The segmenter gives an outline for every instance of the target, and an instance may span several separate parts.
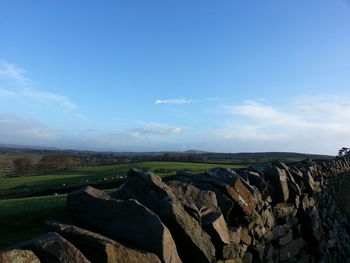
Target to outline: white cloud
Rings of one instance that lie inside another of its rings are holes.
[[[268,103],[261,103],[249,101],[239,105],[233,105],[225,107],[225,112],[233,117],[228,118],[223,128],[216,132],[227,140],[245,141],[249,148],[256,143],[265,143],[265,148],[267,151],[277,147],[280,151],[295,150],[307,152],[313,151],[314,152],[329,153],[336,150],[343,145],[350,145],[350,104],[346,98],[334,97],[308,97],[303,97],[293,98],[289,101],[285,101],[282,106],[269,105]]]
[[[14,114],[0,114],[0,135],[2,143],[7,143],[28,144],[28,142],[33,143],[42,143],[48,141],[56,140],[60,138],[59,132],[53,130],[41,123],[33,120],[26,120],[21,118]]]
[[[159,99],[156,99],[154,103],[157,104],[187,104],[193,102],[191,99],[167,99],[163,100]]]
[[[143,123],[144,128],[138,128],[111,133],[101,131],[97,129],[88,129],[80,132],[76,132],[68,130],[59,130],[51,128],[36,120],[23,118],[14,114],[0,114],[0,143],[13,144],[54,147],[76,149],[114,150],[115,151],[157,151],[164,150],[179,149],[179,144],[175,142],[171,142],[167,136],[148,136],[151,135],[164,135],[181,133],[183,129],[156,123]]]
[[[77,117],[83,120],[87,120],[88,119],[84,114],[78,113],[77,112],[76,117]]]
[[[129,133],[130,133],[137,136],[142,135],[152,134],[157,135],[164,135],[179,134],[183,132],[183,129],[178,127],[174,127],[162,124],[156,123],[145,123],[145,125],[146,127],[141,128],[137,128],[129,129]]]
[[[78,107],[73,103],[66,97],[55,93],[41,91],[34,88],[34,81],[27,77],[25,70],[13,64],[4,61],[0,61],[0,75],[3,80],[10,81],[14,82],[14,85],[8,85],[11,86],[6,88],[2,87],[0,89],[0,97],[5,98],[22,98],[27,99],[44,104],[49,104],[64,110],[69,111],[75,110]]]
[[[29,79],[25,77],[25,75],[26,71],[23,69],[13,64],[8,63],[8,62],[0,60],[0,76],[3,76],[8,78],[15,79],[23,83],[29,81]]]

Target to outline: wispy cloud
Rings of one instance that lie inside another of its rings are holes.
[[[27,99],[44,104],[50,104],[57,108],[69,111],[75,110],[78,106],[73,103],[67,97],[57,94],[49,92],[41,91],[34,87],[34,81],[26,76],[26,71],[23,69],[13,64],[11,64],[5,61],[0,61],[0,76],[3,80],[10,81],[14,82],[14,85],[8,85],[7,88],[1,87],[0,90],[0,97],[5,98],[23,98]]]
[[[183,129],[179,127],[174,127],[162,124],[156,123],[145,123],[144,126],[146,127],[129,129],[128,132],[135,135],[146,135],[148,134],[153,135],[151,134],[158,135],[164,135],[179,134],[183,132]]]
[[[301,151],[330,152],[332,148],[335,150],[343,144],[350,145],[350,104],[347,98],[333,97],[312,97],[304,96],[285,101],[283,105],[279,106],[259,102],[249,101],[239,105],[232,105],[224,108],[226,113],[232,116],[226,119],[224,127],[218,131],[218,135],[222,136],[224,140],[227,139],[239,141],[244,141],[252,145],[257,142],[264,142],[268,151],[270,147],[280,146],[280,150],[295,149]]]
[[[193,102],[193,100],[191,99],[187,99],[181,98],[183,99],[166,99],[164,100],[160,99],[156,99],[154,103],[157,104],[188,104]]]
[[[43,124],[37,121],[33,120],[26,120],[14,114],[0,114],[0,124],[1,128],[0,131],[0,135],[2,139],[2,142],[8,143],[27,144],[29,142],[34,143],[50,141],[56,140],[60,138],[59,132],[53,130],[49,128]]]
[[[178,144],[170,140],[165,135],[174,134],[178,134],[182,132],[181,128],[174,127],[157,123],[142,123],[143,127],[133,129],[118,131],[112,133],[95,129],[89,129],[78,132],[71,130],[60,130],[49,127],[42,123],[33,119],[24,118],[14,114],[0,114],[0,133],[1,143],[59,147],[62,148],[85,149],[110,150],[121,151],[156,151],[168,149],[180,149]],[[164,136],[151,136],[149,135],[164,135]]]

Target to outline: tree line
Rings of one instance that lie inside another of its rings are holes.
[[[16,175],[24,175],[34,173],[39,173],[69,169],[77,167],[81,165],[80,159],[74,156],[66,155],[55,154],[53,155],[44,155],[38,163],[33,158],[29,157],[24,157],[13,160],[13,168]]]

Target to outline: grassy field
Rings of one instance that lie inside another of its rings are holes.
[[[0,199],[5,199],[23,197],[29,194],[61,188],[90,184],[112,182],[123,176],[125,176],[130,168],[135,167],[145,170],[149,170],[161,176],[165,176],[174,175],[177,170],[186,170],[195,173],[214,167],[219,166],[212,164],[188,163],[178,162],[142,162],[140,163],[135,163],[114,165],[91,167],[85,167],[69,170],[51,173],[43,175],[35,175],[7,178],[0,178]],[[219,165],[223,167],[234,168],[244,167],[241,165]]]
[[[59,196],[49,196],[30,198],[0,200],[0,249],[14,244],[23,241],[33,238],[44,233],[43,225],[42,222],[46,220],[56,220],[68,223],[72,220],[66,215],[65,207],[66,195],[61,195]]]
[[[80,168],[43,175],[36,175],[8,178],[0,178],[0,210],[0,249],[35,237],[45,232],[42,226],[42,222],[46,220],[56,220],[68,223],[72,223],[72,219],[66,214],[65,205],[67,195],[51,195],[47,196],[23,198],[23,196],[36,192],[44,191],[52,189],[62,188],[64,183],[66,187],[69,187],[102,182],[103,183],[114,180],[119,176],[125,176],[128,170],[133,167],[151,171],[161,176],[166,176],[173,175],[179,170],[186,170],[193,173],[197,173],[210,168],[219,166],[214,164],[187,163],[179,162],[143,162],[137,163]],[[234,168],[241,168],[244,166],[238,165],[220,165],[221,167]]]

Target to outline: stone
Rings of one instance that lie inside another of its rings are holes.
[[[272,212],[270,210],[266,209],[267,210],[263,210],[261,214],[262,214],[262,218],[265,226],[269,229],[272,229],[275,225],[275,219]]]
[[[269,196],[268,186],[263,177],[262,177],[257,173],[249,171],[247,177],[248,175],[248,180],[250,184],[254,186],[259,190],[261,194],[263,199],[266,200]]]
[[[306,244],[305,241],[301,238],[294,240],[287,244],[283,247],[280,250],[279,254],[280,260],[281,262],[289,260],[295,258]]]
[[[273,239],[278,239],[286,235],[287,233],[290,229],[289,225],[285,224],[283,225],[277,225],[275,228],[274,227],[272,231],[273,235]]]
[[[210,236],[214,243],[215,244],[229,244],[230,242],[230,237],[226,222],[222,214],[217,212],[213,212],[203,217],[202,221],[202,225],[204,229]]]
[[[200,222],[202,217],[209,213],[216,212],[220,213],[220,209],[218,206],[216,196],[213,191],[208,191],[202,190],[190,184],[179,181],[171,181],[166,183],[170,186],[172,191],[187,211]]]
[[[113,195],[114,197],[124,199],[134,198],[158,215],[171,232],[174,239],[178,246],[180,256],[183,261],[189,261],[194,260],[198,262],[212,262],[215,258],[215,250],[214,246],[211,242],[210,236],[204,231],[198,221],[187,213],[183,206],[173,193],[170,187],[163,182],[160,177],[148,172],[144,172],[138,169],[131,169],[125,182]]]
[[[226,174],[220,177],[219,173],[212,175],[210,173],[206,173],[201,175],[193,175],[189,178],[186,179],[189,181],[193,181],[197,182],[210,184],[222,193],[227,197],[231,199],[239,207],[243,214],[243,216],[247,215],[249,216],[256,207],[258,201],[255,196],[255,194],[259,195],[251,186],[235,173],[230,176],[226,176]],[[241,214],[239,211],[235,211],[236,213]]]
[[[214,167],[216,168],[212,168],[205,171],[204,173],[207,175],[221,179],[226,179],[224,180],[230,179],[234,179],[237,175],[237,173],[233,170],[228,168]]]
[[[215,193],[217,200],[218,206],[226,221],[229,221],[230,216],[233,209],[235,205],[233,201],[226,196],[226,195],[209,183],[205,183],[196,181],[191,181],[190,184],[202,190],[210,191]]]
[[[151,263],[159,263],[161,262],[155,254],[145,252],[125,246],[111,239],[96,233],[70,225],[67,225],[51,221],[45,222],[45,226],[48,231],[54,231],[58,233],[70,242],[84,254],[89,261],[96,263],[136,263],[140,262]]]
[[[273,167],[265,167],[264,171],[264,175],[271,183],[275,188],[276,192],[273,197],[273,201],[277,203],[281,202],[285,202],[288,200],[289,196],[289,192],[287,180],[287,175],[285,170],[277,168],[272,166]]]
[[[223,246],[222,251],[222,255],[220,255],[223,259],[227,260],[228,259],[235,259],[239,258],[239,252],[240,248],[239,244],[229,243],[231,244],[225,245]]]
[[[40,261],[38,257],[30,250],[20,249],[9,249],[11,250],[7,250],[0,252],[0,263],[40,263]]]
[[[82,253],[74,246],[68,241],[55,232],[49,232],[37,238],[18,244],[18,248],[24,249],[28,249],[34,252],[41,262],[48,262],[71,263],[90,263]]]
[[[245,263],[252,263],[253,261],[253,255],[249,252],[247,252],[243,257],[242,262]]]
[[[155,254],[164,262],[181,262],[175,243],[170,232],[157,215],[146,207],[135,200],[118,200],[114,199],[107,194],[91,187],[85,187],[69,194],[67,200],[68,209],[72,215],[82,220],[97,229],[103,234],[113,239],[123,241],[142,250],[151,252]]]
[[[295,208],[293,204],[287,203],[278,203],[273,209],[273,213],[276,218],[288,218],[296,215],[297,210]]]
[[[279,239],[279,244],[283,246],[284,245],[292,241],[293,239],[293,232],[291,231],[289,231],[286,235],[280,238]]]
[[[245,228],[243,228],[241,232],[241,241],[247,245],[250,245],[252,243],[252,239],[248,232],[249,231]]]

